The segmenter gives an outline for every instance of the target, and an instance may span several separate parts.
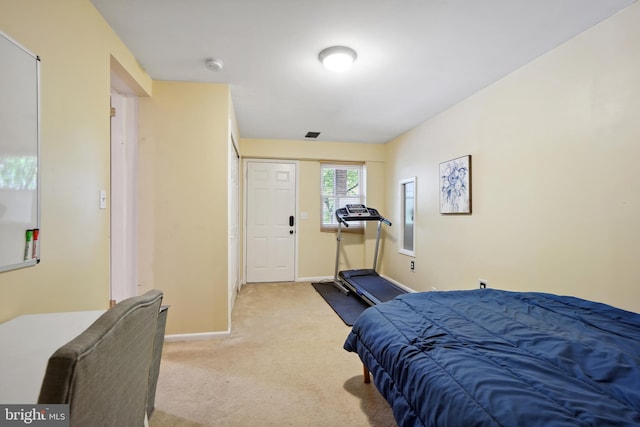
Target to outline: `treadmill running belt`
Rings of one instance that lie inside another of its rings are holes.
[[[353,270],[340,272],[340,275],[353,286],[358,293],[362,293],[367,297],[372,296],[380,302],[385,302],[407,292],[387,280],[379,276],[375,271],[363,269],[364,270]]]

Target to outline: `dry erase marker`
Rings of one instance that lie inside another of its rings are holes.
[[[24,257],[24,261],[28,261],[32,258],[33,244],[33,231],[34,230],[30,229],[26,231],[26,239]]]
[[[33,229],[32,257],[34,259],[38,259],[39,241],[39,229]]]

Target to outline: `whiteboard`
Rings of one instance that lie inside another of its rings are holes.
[[[25,49],[0,31],[0,272],[35,265],[39,259],[38,244],[35,251],[27,255],[26,231],[40,228],[40,214],[39,115],[39,58]]]

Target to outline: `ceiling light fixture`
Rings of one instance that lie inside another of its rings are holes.
[[[208,69],[214,72],[217,72],[223,69],[224,64],[222,60],[213,58],[210,58],[205,60],[205,64]]]
[[[318,56],[321,63],[329,70],[335,72],[342,72],[347,70],[357,58],[357,54],[355,50],[346,46],[332,46],[321,51]]]

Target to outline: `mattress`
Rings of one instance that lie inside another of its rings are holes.
[[[356,352],[371,373],[377,388],[390,404],[399,426],[640,426],[640,315],[602,304],[571,297],[540,293],[519,293],[488,289],[470,291],[429,292],[407,294],[366,309],[355,323],[344,344],[346,350]]]

